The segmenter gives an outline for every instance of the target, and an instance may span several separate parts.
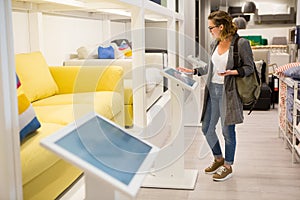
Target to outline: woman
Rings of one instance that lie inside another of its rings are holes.
[[[247,76],[254,72],[254,66],[253,55],[248,39],[240,38],[238,42],[239,58],[239,65],[234,67],[233,54],[233,46],[235,41],[239,36],[237,33],[237,28],[229,14],[223,11],[214,11],[208,17],[208,29],[215,40],[211,43],[211,60],[210,64],[204,67],[193,69],[194,70],[181,67],[178,68],[179,71],[192,73],[199,76],[207,74],[207,81],[205,90],[203,110],[201,119],[202,123],[202,130],[211,149],[214,157],[213,163],[205,169],[205,173],[209,174],[213,174],[213,180],[218,181],[222,181],[226,180],[232,176],[232,164],[233,166],[236,147],[236,136],[235,125],[243,122],[243,106],[237,91],[235,77],[237,76],[242,77]],[[222,132],[225,142],[225,157],[223,156],[218,137],[216,133],[216,125],[219,119],[221,117]]]

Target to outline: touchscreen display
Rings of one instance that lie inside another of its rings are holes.
[[[177,79],[191,87],[195,84],[196,81],[186,75],[185,74],[178,71],[172,68],[169,68],[165,70],[165,74],[166,73]]]
[[[123,183],[128,185],[138,171],[143,162],[152,148],[152,147],[147,144],[128,134],[122,130],[97,116],[96,116],[55,142],[58,145],[92,165],[111,176]]]

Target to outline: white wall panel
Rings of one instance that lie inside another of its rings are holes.
[[[146,28],[146,35],[145,44],[146,48],[167,49],[167,32],[166,27],[167,29],[167,23],[165,22],[156,22],[150,23],[152,22],[148,22],[145,24]]]
[[[111,22],[111,35],[110,40],[117,39],[125,39],[125,38],[129,40],[130,41],[131,41],[130,36],[131,29],[130,27],[128,28],[126,27],[126,23],[118,22]]]
[[[76,53],[76,50],[81,46],[93,46],[102,43],[102,21],[67,17],[47,15],[43,15],[43,22],[44,52],[48,65],[62,65],[63,61],[68,58],[71,53]]]
[[[30,51],[29,34],[29,30],[28,13],[24,12],[13,12],[12,15],[13,25],[13,29],[14,49],[15,53],[21,53],[28,52]]]

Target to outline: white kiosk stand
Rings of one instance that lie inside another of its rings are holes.
[[[143,187],[163,188],[180,189],[194,189],[196,181],[198,174],[198,170],[186,169],[184,167],[184,155],[185,151],[184,144],[184,122],[183,118],[184,98],[184,90],[186,89],[192,91],[197,87],[197,82],[186,75],[172,68],[165,68],[162,73],[166,77],[167,77],[171,85],[170,92],[171,90],[172,116],[172,127],[171,131],[172,143],[168,146],[160,150],[158,157],[155,162],[154,166],[156,171],[151,174],[147,176],[143,184]]]
[[[92,200],[96,199],[111,200],[117,199],[124,200],[134,199],[143,181],[145,176],[153,165],[155,159],[158,151],[158,148],[127,133],[126,130],[100,116],[95,113],[90,113],[55,133],[41,140],[41,145],[52,151],[64,159],[84,170],[86,194],[85,192],[85,199]]]

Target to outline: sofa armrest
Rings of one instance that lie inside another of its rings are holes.
[[[122,93],[124,89],[123,86],[123,71],[122,67],[116,66],[83,66],[85,67],[79,66],[51,66],[49,68],[52,75],[59,89],[59,94],[74,93],[84,92],[103,91],[114,91]]]

